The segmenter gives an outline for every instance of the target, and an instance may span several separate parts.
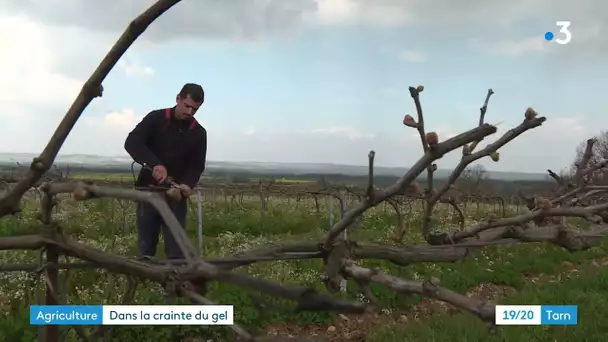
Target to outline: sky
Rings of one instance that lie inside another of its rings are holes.
[[[480,145],[491,142],[522,121],[527,107],[532,107],[548,120],[499,151],[502,159],[496,164],[486,157],[478,162],[490,170],[533,172],[563,169],[573,161],[577,144],[608,128],[606,85],[608,77],[608,43],[608,28],[603,14],[608,13],[608,2],[597,0],[513,0],[509,1],[469,0],[182,0],[149,27],[105,79],[103,97],[95,99],[82,115],[59,154],[126,155],[123,146],[127,134],[149,111],[173,106],[182,84],[195,81],[205,88],[205,102],[195,117],[208,131],[208,161],[308,162],[366,165],[369,150],[376,151],[376,165],[407,167],[423,155],[416,131],[402,125],[403,115],[416,113],[407,87],[425,85],[421,97],[427,129],[437,131],[441,140],[475,127],[488,87],[494,90],[486,117],[489,123],[498,124],[498,132]],[[0,120],[0,152],[41,152],[84,83],[132,19],[154,2],[149,0],[59,1],[22,0],[0,0]],[[544,39],[547,30],[562,38],[555,21],[570,21],[571,41],[564,46]],[[452,168],[461,156],[458,150],[438,161],[439,168]]]

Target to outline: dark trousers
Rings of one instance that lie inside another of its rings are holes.
[[[168,259],[183,259],[184,257],[169,228],[165,225],[164,221],[159,213],[151,204],[138,201],[136,211],[138,234],[138,244],[140,256],[155,257],[160,233],[162,227],[163,236],[165,244],[165,253]],[[179,201],[169,200],[168,204],[181,226],[185,229],[186,217],[188,208],[186,198]]]

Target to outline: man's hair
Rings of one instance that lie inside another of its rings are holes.
[[[199,85],[194,83],[186,83],[182,88],[178,95],[182,98],[187,98],[187,96],[190,96],[193,101],[198,102],[204,102],[204,92],[203,87]]]

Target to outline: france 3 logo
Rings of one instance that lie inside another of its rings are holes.
[[[556,38],[553,32],[549,31],[545,33],[545,38],[548,42],[553,40],[557,43],[561,45],[565,45],[569,43],[572,38],[572,34],[569,29],[571,22],[569,21],[556,21],[556,26],[559,27],[559,31],[560,37]]]

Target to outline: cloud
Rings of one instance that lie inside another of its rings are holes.
[[[550,53],[553,60],[564,62],[568,60],[572,62],[608,56],[608,40],[600,38],[606,31],[601,23],[586,23],[568,28],[572,34],[571,41],[565,45],[560,45],[555,42],[556,39],[566,37],[556,29],[553,32],[556,38],[551,41],[547,41],[544,37],[544,32],[538,32],[538,34],[516,38],[510,37],[498,39],[469,38],[467,42],[468,46],[473,50],[494,55],[498,55],[516,57],[532,53]]]
[[[497,55],[516,56],[521,56],[528,53],[538,53],[542,52],[555,51],[556,45],[554,42],[549,42],[543,39],[540,34],[536,36],[527,37],[517,40],[508,40],[496,42],[488,42],[473,38],[468,41],[469,46],[475,50]]]
[[[153,68],[144,65],[140,60],[131,58],[125,56],[117,63],[117,67],[124,71],[126,76],[131,77],[146,77],[153,76],[155,72]]]
[[[0,146],[4,151],[24,151],[41,150],[53,131],[49,128],[57,125],[66,107],[75,97],[82,86],[82,81],[69,74],[63,73],[54,68],[57,64],[56,56],[51,53],[54,49],[62,49],[62,45],[52,45],[56,41],[54,32],[46,30],[44,26],[30,21],[20,16],[7,17],[0,15],[0,45],[2,49],[0,56],[0,103],[2,109],[0,113],[0,134],[6,143]]]
[[[573,36],[572,46],[578,46],[568,51],[565,56],[574,56],[582,50],[584,54],[605,56],[608,52],[608,40],[602,39],[606,32],[604,13],[608,13],[608,1],[590,0],[581,3],[563,0],[524,0],[502,1],[467,0],[438,0],[430,2],[425,0],[235,0],[228,1],[206,0],[183,0],[170,9],[151,25],[139,40],[160,43],[174,40],[197,39],[214,39],[248,41],[255,41],[269,36],[290,34],[312,25],[330,26],[337,25],[384,27],[406,27],[420,30],[418,35],[443,36],[448,35],[465,43],[472,38],[479,41],[479,46],[487,46],[492,51],[519,55],[529,51],[539,51],[543,42],[542,35],[547,30],[558,30],[555,26],[556,20],[571,20]],[[116,38],[134,18],[152,4],[152,0],[117,0],[95,1],[66,0],[55,3],[33,0],[5,0],[0,3],[0,12],[14,15],[19,14],[46,25],[88,30]],[[540,25],[538,34],[540,38],[537,42],[520,32],[525,26]]]
[[[332,127],[328,128],[320,128],[312,130],[312,134],[328,135],[338,137],[345,137],[351,140],[362,140],[360,139],[370,140],[375,138],[375,134],[368,133],[364,133],[351,127]]]
[[[604,13],[608,13],[608,2],[597,0],[589,0],[582,3],[563,0],[524,0],[502,1],[467,0],[458,1],[446,0],[427,1],[421,0],[404,1],[398,0],[318,0],[318,23],[324,25],[341,25],[385,27],[401,27],[416,31],[417,36],[426,37],[451,37],[478,50],[493,54],[512,56],[520,56],[527,53],[556,52],[552,58],[575,62],[590,58],[602,58],[608,56],[608,40],[604,38],[608,32]],[[557,36],[560,29],[554,25],[559,20],[571,20],[572,42],[566,46],[546,42],[543,36],[546,31],[553,31]],[[530,28],[537,28],[538,32],[529,32]]]
[[[457,29],[469,23],[476,24],[501,21],[507,23],[520,16],[526,6],[524,1],[516,0],[509,3],[499,2],[492,2],[477,0],[452,1],[448,0],[437,0],[432,2],[421,0],[404,1],[396,0],[317,0],[319,23],[334,25],[338,24],[365,25],[380,27],[400,27],[420,25],[434,25],[441,23],[448,25],[453,29]]]
[[[126,155],[124,148],[124,143],[128,134],[142,119],[145,115],[137,114],[132,108],[124,108],[119,111],[113,111],[109,112],[104,115],[86,116],[81,117],[77,123],[75,129],[71,132],[61,153],[71,154],[74,153],[83,153],[108,156],[122,155]]]
[[[324,25],[348,24],[363,25],[368,25],[386,27],[390,27],[401,26],[408,23],[412,20],[412,16],[406,11],[404,6],[394,1],[376,1],[376,2],[352,0],[317,0],[318,9],[317,16],[317,22]]]
[[[470,25],[489,24],[510,25],[522,19],[533,18],[545,18],[553,21],[560,17],[582,25],[584,19],[593,19],[601,23],[607,4],[599,0],[588,0],[584,5],[564,0],[538,0],[534,1],[520,0],[493,2],[481,0],[438,0],[431,2],[423,0],[404,1],[400,0],[234,0],[228,1],[206,0],[183,0],[168,11],[149,28],[145,35],[148,40],[163,40],[187,37],[226,38],[245,37],[258,37],[263,34],[278,33],[309,23],[325,25],[346,24],[383,26],[434,25],[441,24],[454,30]],[[154,2],[150,0],[117,0],[95,1],[67,0],[55,3],[33,0],[4,0],[0,6],[5,13],[22,13],[34,19],[51,25],[78,26],[93,30],[102,31],[122,32],[133,18]]]
[[[37,152],[42,150],[79,92],[85,80],[109,49],[111,38],[107,34],[89,32],[71,27],[53,27],[34,21],[23,15],[8,15],[0,14],[0,44],[4,52],[0,55],[0,104],[3,109],[0,114],[3,123],[0,127],[0,136],[11,143],[0,145],[2,151],[20,151]],[[64,150],[82,149],[83,144],[92,143],[104,136],[103,131],[97,137],[95,131],[100,129],[101,122],[87,126],[87,121],[104,111],[108,100],[102,97],[94,100],[87,108],[64,144]],[[109,115],[110,124],[120,117]],[[104,148],[98,148],[103,152]]]
[[[409,62],[422,62],[426,61],[426,55],[421,51],[407,50],[409,51],[403,51],[400,55],[401,59],[402,59]]]
[[[52,55],[47,53],[53,48],[49,39],[51,35],[42,26],[19,17],[0,17],[0,45],[4,51],[0,54],[0,101],[5,109],[9,106],[10,110],[3,110],[0,115],[17,115],[22,109],[23,104],[30,101],[34,101],[38,104],[52,106],[59,105],[73,98],[80,89],[81,83],[68,75],[55,71],[51,67],[54,63]],[[19,27],[19,35],[12,34]]]
[[[254,127],[249,127],[245,129],[243,133],[250,136],[256,134],[256,128]]]
[[[134,111],[130,108],[126,108],[119,112],[112,112],[105,115],[103,122],[104,128],[107,128],[113,131],[116,130],[123,132],[132,130],[143,118],[143,115],[136,115]]]
[[[254,39],[271,34],[281,34],[299,27],[307,17],[315,13],[317,8],[315,0],[232,0],[228,1],[206,0],[184,0],[174,6],[149,27],[142,37],[145,40],[160,42],[193,38]],[[111,32],[115,35],[125,30],[130,21],[147,9],[154,1],[148,0],[116,0],[94,1],[68,0],[52,3],[46,1],[28,0],[5,0],[0,5],[0,11],[8,13],[23,13],[34,20],[54,26],[74,26],[94,31]]]

